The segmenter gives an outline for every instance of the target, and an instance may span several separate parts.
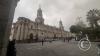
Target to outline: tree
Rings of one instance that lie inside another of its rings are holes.
[[[84,28],[80,26],[76,25],[72,25],[70,28],[70,32],[75,33],[80,33],[81,30],[82,32]]]
[[[77,33],[77,27],[74,25],[73,24],[70,28],[70,32],[75,33]]]
[[[76,24],[77,25],[72,25],[70,28],[70,32],[75,33],[80,33],[81,30],[83,32],[86,27],[86,26],[82,20],[80,18],[82,17],[78,17],[77,20],[78,20]]]
[[[87,20],[92,28],[98,27],[98,22],[100,19],[100,10],[94,9],[92,10],[90,10],[87,14]]]

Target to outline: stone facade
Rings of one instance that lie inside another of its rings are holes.
[[[32,21],[27,18],[23,17],[19,17],[17,22],[15,23],[13,23],[13,29],[12,27],[13,35],[13,39],[18,40],[16,41],[21,40],[19,41],[24,40],[31,40],[34,39],[32,40],[38,39],[39,40],[47,38],[59,38],[71,36],[71,34],[67,31],[65,31],[61,20],[59,22],[59,28],[57,28],[57,27],[44,24],[44,20],[42,15],[42,11],[40,7],[37,11],[37,16],[35,20],[36,21]]]

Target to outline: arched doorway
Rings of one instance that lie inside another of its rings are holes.
[[[54,38],[52,39],[56,39],[56,37],[57,39],[56,34],[54,34]]]
[[[33,35],[32,32],[29,36],[29,42],[33,42]]]
[[[38,34],[36,34],[35,36],[35,40],[34,38],[35,42],[38,42],[39,38],[38,40]]]

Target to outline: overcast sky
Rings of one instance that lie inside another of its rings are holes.
[[[57,26],[57,28],[59,24],[58,24],[60,19],[61,19],[66,30],[69,30],[69,27],[74,24],[75,24],[77,20],[76,21],[77,17],[82,17],[82,20],[85,21],[86,19],[86,13],[91,9],[100,9],[100,0],[20,0],[17,5],[16,10],[15,8],[14,22],[16,22],[18,17],[24,17],[29,18],[29,19],[34,21],[36,17],[37,13],[37,9],[39,8],[39,4],[41,4],[41,7],[43,12],[43,16],[45,20],[45,24],[51,25],[53,26]]]

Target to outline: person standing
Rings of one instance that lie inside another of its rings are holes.
[[[42,39],[42,47],[44,43],[44,39]]]
[[[64,43],[66,41],[65,37],[64,39]]]
[[[7,52],[6,56],[16,56],[16,51],[15,44],[15,40],[9,40],[9,42],[7,48]]]
[[[67,39],[68,41],[69,44],[69,38]]]

